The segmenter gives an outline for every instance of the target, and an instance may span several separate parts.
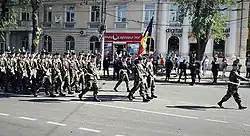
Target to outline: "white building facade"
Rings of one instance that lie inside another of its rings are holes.
[[[158,3],[156,0],[135,0],[137,1],[126,0],[122,1],[116,0],[107,1],[106,26],[107,30],[105,34],[105,51],[113,53],[113,52],[123,50],[128,50],[133,53],[136,53],[139,45],[141,35],[145,30],[152,16],[154,16],[154,22],[152,38],[149,42],[151,51],[156,51],[159,53],[165,54],[174,52],[185,57],[188,57],[191,51],[195,50],[196,46],[196,41],[192,34],[190,24],[188,18],[184,18],[183,22],[180,22],[178,6],[169,0],[163,0]],[[43,31],[39,46],[39,49],[45,49],[50,52],[64,52],[68,50],[73,50],[76,52],[101,51],[100,37],[97,30],[101,19],[101,0],[94,1],[90,0],[80,1],[82,0],[70,0],[62,2],[58,0],[45,0],[39,12],[39,24]],[[246,49],[246,42],[248,38],[248,28],[247,30],[248,18],[249,2],[245,2],[244,6],[242,24],[242,33],[240,33],[241,11],[234,11],[234,9],[240,8],[240,4],[227,11],[223,11],[229,20],[225,28],[226,39],[215,44],[214,39],[210,39],[206,48],[205,55],[212,57],[215,53],[222,57],[224,56],[230,58],[236,56],[243,58],[245,57]],[[17,49],[25,46],[26,49],[30,49],[32,36],[31,31],[31,9],[26,7],[24,8],[20,8],[19,21],[20,22],[18,27],[14,29],[10,29],[7,34],[6,41],[0,41],[2,47],[11,46],[15,46]],[[240,46],[239,44],[241,39],[242,43]]]

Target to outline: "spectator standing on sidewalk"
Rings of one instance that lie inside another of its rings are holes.
[[[184,74],[185,79],[185,83],[187,79],[187,75],[186,71],[187,67],[187,63],[185,59],[183,59],[180,63],[179,70],[180,68],[179,78],[178,82],[180,82],[180,80],[183,74]]]
[[[212,64],[212,69],[211,70],[213,74],[213,80],[214,78],[213,83],[217,83],[219,68],[219,64],[218,59],[215,55],[214,58],[214,59],[211,64]]]
[[[202,64],[203,75],[204,77],[208,68],[209,62],[209,60],[207,56],[205,56],[204,61],[203,59]]]
[[[246,68],[246,78],[249,78],[250,76],[250,57],[248,55],[248,59],[247,57],[245,64]]]
[[[165,62],[166,78],[165,81],[169,81],[172,69],[173,69],[173,63],[171,59],[171,57],[167,58],[167,60]]]
[[[199,83],[201,79],[200,75],[201,73],[201,66],[200,61],[196,61],[195,64],[195,76],[198,76]]]
[[[105,74],[107,71],[107,77],[109,77],[109,70],[110,62],[110,58],[107,56],[106,56],[103,62],[103,73],[105,78],[106,74]]]
[[[223,56],[222,63],[222,78],[226,77],[225,76],[225,73],[227,69],[228,63],[227,64],[227,59],[224,57]]]

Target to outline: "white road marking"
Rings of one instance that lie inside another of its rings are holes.
[[[100,133],[101,131],[93,129],[86,128],[82,128],[82,127],[78,129],[91,132]]]
[[[4,113],[0,113],[0,115],[5,116],[9,116],[9,114]]]
[[[177,117],[192,119],[198,119],[198,117],[186,116],[182,115],[172,114],[160,112],[146,110],[140,109],[131,108],[116,106],[112,105],[100,104],[95,103],[83,102],[76,102],[78,103],[82,103],[86,104],[99,106],[113,108],[128,110],[133,111],[148,113],[162,115]]]
[[[250,125],[248,124],[244,124],[244,126],[250,127]]]
[[[229,122],[219,120],[207,119],[204,120],[214,122],[223,123],[227,123]]]
[[[61,126],[66,126],[66,124],[63,124],[61,123],[48,121],[47,123],[50,124]]]
[[[118,135],[114,135],[117,136],[123,136],[125,135],[116,134]]]
[[[34,121],[38,119],[26,117],[18,117],[18,118],[26,120]]]

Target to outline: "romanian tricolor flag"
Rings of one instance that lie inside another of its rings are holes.
[[[139,46],[138,54],[137,52],[136,58],[141,55],[144,54],[146,49],[147,45],[146,43],[148,38],[150,38],[152,34],[153,20],[154,16],[153,15],[148,25],[146,30],[142,36]]]

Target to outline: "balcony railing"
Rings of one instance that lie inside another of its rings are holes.
[[[51,28],[52,24],[52,22],[43,22],[43,27],[50,28]]]
[[[18,26],[23,27],[32,27],[32,21],[19,21],[18,24]]]
[[[65,28],[74,28],[75,26],[75,22],[65,22],[64,25]]]
[[[100,26],[100,22],[88,22],[88,28],[98,28]]]

